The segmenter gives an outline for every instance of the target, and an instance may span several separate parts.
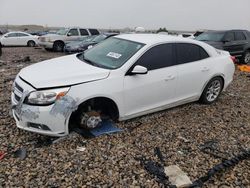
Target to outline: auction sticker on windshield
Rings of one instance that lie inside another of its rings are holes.
[[[110,52],[106,55],[109,57],[116,58],[114,59],[119,59],[122,55],[118,53],[112,52]]]

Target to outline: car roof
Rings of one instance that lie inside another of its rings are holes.
[[[173,36],[160,34],[121,34],[123,35],[118,35],[114,37],[123,39],[127,40],[131,40],[132,41],[141,43],[151,45],[151,44],[155,44],[163,42],[172,42],[176,41],[181,42],[197,43],[197,41],[190,39],[185,38],[181,38],[177,36]]]

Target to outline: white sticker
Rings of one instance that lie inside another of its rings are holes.
[[[110,52],[106,55],[109,57],[116,58],[114,59],[119,59],[122,55],[118,53],[112,52]]]

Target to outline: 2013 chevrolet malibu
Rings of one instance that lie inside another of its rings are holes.
[[[12,100],[12,111],[18,127],[25,130],[53,136],[60,136],[67,135],[74,126],[80,126],[90,128],[98,127],[103,119],[108,118],[121,121],[186,103],[199,100],[204,103],[209,104],[215,102],[221,93],[232,81],[235,68],[229,52],[218,50],[211,46],[199,41],[163,35],[145,34],[128,34],[112,37],[83,53],[61,57],[35,64],[22,69],[17,76],[13,85]]]

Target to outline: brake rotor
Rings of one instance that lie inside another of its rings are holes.
[[[101,114],[98,112],[94,111],[90,111],[88,112],[84,112],[81,118],[81,123],[80,121],[81,127],[89,129],[92,129],[97,127],[100,126],[101,121],[102,123]]]

